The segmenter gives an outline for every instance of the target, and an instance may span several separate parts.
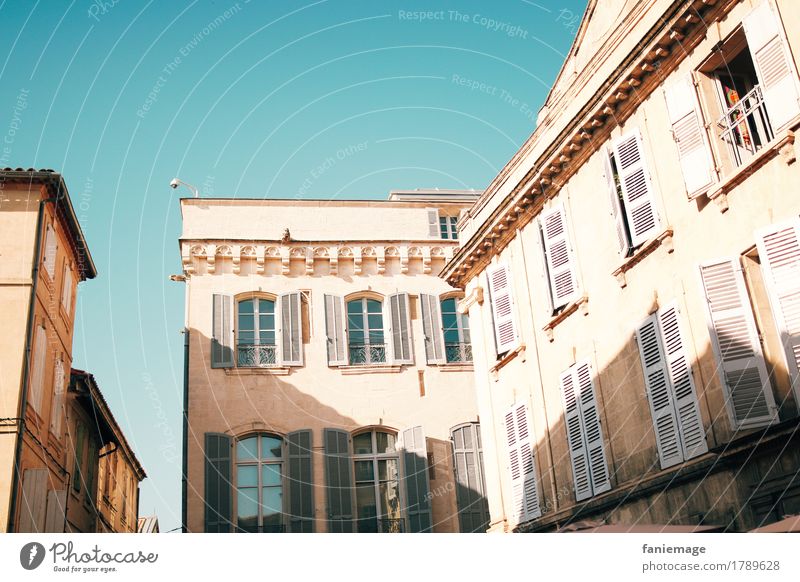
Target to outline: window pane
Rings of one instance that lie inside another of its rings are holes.
[[[373,482],[374,477],[373,460],[369,460],[367,461],[355,461],[355,478],[357,482],[362,482],[366,481]]]
[[[260,314],[274,314],[274,301],[269,300],[265,299],[260,299],[258,309]]]
[[[261,449],[262,458],[266,459],[273,458],[281,458],[281,439],[279,438],[268,436],[262,436]]]
[[[259,329],[263,331],[270,330],[275,330],[275,315],[259,315]]]
[[[282,489],[279,487],[262,487],[262,511],[266,522],[267,516],[282,513]]]
[[[385,483],[381,483],[379,486],[381,509],[381,515],[391,519],[400,518],[401,514],[400,509],[399,484],[395,481]]]
[[[238,491],[237,498],[237,504],[238,526],[241,530],[254,532],[257,531],[258,515],[257,489],[245,489]]]
[[[254,330],[254,318],[253,314],[244,314],[240,312],[238,318],[238,330]]]
[[[257,457],[257,437],[249,437],[251,438],[242,439],[237,442],[237,460],[255,460]]]
[[[445,343],[457,343],[459,340],[458,328],[457,323],[456,314],[443,312],[442,315],[443,330]]]
[[[367,299],[367,314],[382,314],[382,306],[381,302],[371,299]]]
[[[240,314],[252,314],[254,310],[253,309],[253,300],[245,300],[239,302],[238,306],[238,310]]]
[[[359,532],[365,532],[374,533],[378,531],[377,526],[377,510],[375,498],[374,484],[369,484],[356,487],[356,507],[358,523],[357,527]]]
[[[382,314],[370,314],[368,317],[368,322],[369,328],[371,332],[378,330],[382,330],[383,327]]]
[[[396,439],[395,435],[389,434],[390,433],[376,432],[377,452],[380,453],[392,453],[396,451],[395,444]]]
[[[371,433],[368,432],[357,435],[353,437],[353,445],[355,454],[367,454],[372,453],[372,446]]]
[[[263,464],[262,467],[262,486],[277,486],[281,485],[281,466],[279,463]]]
[[[241,465],[237,467],[237,487],[258,487],[258,470],[256,465]]]
[[[397,459],[378,460],[378,477],[380,481],[393,480],[397,480],[398,476],[398,463]]]
[[[459,314],[460,325],[462,329],[463,339],[464,343],[471,343],[471,338],[469,330],[469,323],[467,315]]]
[[[259,343],[262,345],[276,345],[275,338],[275,332],[271,330],[269,331],[262,331],[260,335],[260,339]]]
[[[347,303],[347,314],[358,314],[362,313],[363,307],[362,300],[354,300]]]
[[[441,301],[441,307],[442,313],[456,313],[456,302],[454,298],[448,298]]]
[[[238,339],[239,343],[244,344],[254,344],[254,332],[246,330],[245,331],[239,330],[238,333]]]

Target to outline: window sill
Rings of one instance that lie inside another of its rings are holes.
[[[788,129],[774,139],[748,161],[737,169],[707,194],[708,198],[716,202],[719,210],[724,213],[729,209],[727,196],[735,187],[742,183],[758,169],[774,157],[780,155],[786,164],[790,165],[796,161],[796,154],[794,146],[795,134],[792,129]],[[795,123],[792,128],[798,127]]]
[[[555,327],[567,319],[572,314],[580,310],[583,315],[588,315],[588,296],[585,295],[570,303],[558,314],[552,317],[548,324],[542,328],[550,342],[554,341],[554,335],[553,331]]]
[[[520,343],[517,348],[508,352],[489,369],[490,376],[494,381],[498,381],[498,372],[510,362],[519,356],[524,363],[525,359],[525,344]]]
[[[454,372],[469,371],[473,371],[474,368],[473,363],[459,362],[457,363],[450,363],[442,364],[435,366],[435,367],[442,372]]]
[[[275,366],[273,367],[265,367],[261,368],[257,367],[249,368],[225,368],[225,374],[231,376],[269,375],[284,376],[291,374],[291,367],[285,366]]]
[[[637,264],[652,253],[662,245],[668,253],[672,253],[674,250],[672,239],[673,235],[673,229],[669,227],[649,241],[645,243],[636,250],[633,256],[626,259],[621,266],[611,273],[616,277],[620,287],[624,288],[627,284],[626,277],[626,272],[630,270]]]
[[[354,366],[348,365],[342,366],[338,366],[338,369],[345,375],[375,374],[386,373],[398,373],[402,371],[403,366],[399,364],[391,365],[385,365],[370,365]]]

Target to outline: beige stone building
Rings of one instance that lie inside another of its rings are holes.
[[[181,255],[186,286],[187,349],[184,511],[187,532],[328,532],[483,531],[488,521],[480,467],[481,453],[474,393],[468,319],[455,311],[461,294],[437,276],[457,247],[456,224],[459,214],[476,200],[477,192],[445,191],[393,192],[387,201],[182,199]]]
[[[800,5],[792,0],[591,0],[572,48],[539,115],[535,131],[459,223],[461,246],[440,276],[467,294],[460,306],[469,316],[492,531],[551,531],[607,524],[630,529],[699,526],[741,532],[800,511],[800,461],[798,431],[800,336],[800,171],[794,143],[800,112],[796,54],[800,51]]]

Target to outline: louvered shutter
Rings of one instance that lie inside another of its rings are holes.
[[[346,340],[344,312],[344,302],[342,296],[326,295],[324,297],[328,362],[329,366],[338,366],[347,364]]]
[[[443,364],[446,362],[444,350],[444,345],[440,304],[437,296],[426,294],[420,294],[420,302],[423,322],[424,342],[425,346],[426,358],[428,364]]]
[[[501,354],[515,348],[517,344],[517,332],[513,306],[511,273],[506,264],[499,264],[489,269],[487,273],[490,299],[495,336],[497,355]]]
[[[659,224],[651,180],[644,158],[644,150],[640,132],[635,130],[616,141],[614,145],[614,155],[621,185],[625,211],[631,239],[631,245],[635,247],[640,245],[656,234]]]
[[[288,450],[289,503],[290,511],[289,519],[290,523],[289,531],[293,533],[313,533],[314,506],[313,497],[313,489],[312,430],[300,430],[287,434]]]
[[[708,327],[717,359],[720,379],[726,394],[726,401],[734,428],[766,425],[776,418],[776,410],[764,358],[740,265],[735,259],[725,259],[704,264],[699,267],[707,304]]]
[[[34,348],[33,363],[33,368],[31,376],[30,393],[30,404],[37,413],[41,415],[42,398],[44,390],[44,374],[47,355],[47,346],[48,346],[46,330],[41,326],[37,324]]]
[[[52,224],[48,224],[46,228],[45,241],[45,250],[43,262],[45,269],[51,280],[54,279],[55,273],[55,267],[57,252],[57,242],[55,230]]]
[[[560,379],[562,398],[565,413],[564,418],[573,473],[576,502],[593,496],[589,472],[588,458],[580,415],[580,397],[579,386],[575,385],[574,370],[571,368],[562,374]]]
[[[227,434],[213,433],[205,433],[204,445],[205,457],[205,468],[204,472],[205,482],[205,492],[204,531],[208,533],[222,533],[231,531],[232,517],[232,496],[231,439]]]
[[[453,459],[456,487],[456,495],[460,532],[465,533],[485,532],[488,528],[489,520],[488,502],[486,498],[479,436],[480,426],[476,422],[455,428],[451,432],[451,440],[453,447]]]
[[[684,181],[688,196],[693,197],[715,180],[714,167],[694,84],[693,75],[689,73],[664,89],[665,97],[673,138],[676,143]]]
[[[603,153],[605,175],[607,182],[607,188],[610,199],[610,204],[611,212],[615,225],[616,234],[619,253],[623,258],[628,255],[630,248],[630,242],[627,227],[625,223],[624,212],[620,200],[619,190],[611,163],[611,157],[613,154],[604,150]]]
[[[50,424],[50,430],[56,437],[60,438],[63,414],[63,402],[65,390],[65,386],[66,378],[62,359],[57,359],[55,365],[53,398],[52,400]]]
[[[234,366],[233,347],[232,318],[232,297],[228,295],[213,294],[212,319],[211,362],[211,368],[230,368]]]
[[[760,232],[756,236],[756,240],[770,302],[782,344],[784,348],[791,381],[794,387],[797,400],[800,401],[800,317],[800,222],[795,221]]]
[[[22,488],[22,495],[19,499],[20,510],[19,533],[41,533],[45,531],[45,526],[47,495],[48,470],[44,468],[24,469]]]
[[[643,367],[646,388],[653,421],[655,438],[662,469],[670,467],[683,461],[683,455],[675,410],[672,400],[668,374],[662,346],[658,322],[655,314],[648,317],[636,330],[636,335]]]
[[[50,490],[47,494],[47,502],[45,523],[45,527],[44,531],[48,533],[64,533],[65,527],[66,495],[67,490]]]
[[[747,16],[742,21],[748,45],[757,74],[766,106],[768,117],[774,131],[777,132],[782,129],[796,116],[800,113],[800,104],[798,100],[797,75],[794,69],[788,49],[785,42],[780,19],[765,0]]]
[[[535,459],[530,437],[530,426],[526,404],[517,404],[506,415],[505,421],[511,477],[512,499],[512,511],[514,519],[519,523],[542,516],[541,512],[536,481],[536,472]]]
[[[554,309],[565,305],[575,298],[577,291],[577,285],[574,261],[569,243],[564,206],[560,205],[542,214],[540,219],[543,236],[546,261],[553,304]]]
[[[673,392],[673,400],[676,410],[684,458],[686,461],[708,451],[707,442],[697,399],[687,347],[680,328],[677,305],[673,303],[659,310],[658,315],[667,367]]]
[[[328,531],[332,533],[353,533],[353,519],[352,498],[353,490],[352,479],[349,434],[343,430],[325,428],[324,433],[326,483],[328,514]]]
[[[422,426],[416,426],[401,431],[401,446],[404,466],[403,479],[407,503],[407,514],[410,532],[430,532],[432,527],[430,495],[426,440]]]
[[[303,366],[302,335],[302,317],[301,312],[302,300],[300,291],[283,294],[279,297],[281,320],[280,344],[281,348],[281,364],[285,366]]]
[[[429,233],[429,237],[434,238],[443,238],[441,232],[439,222],[439,214],[437,209],[427,209],[427,214]]]
[[[390,334],[392,339],[393,361],[398,364],[413,364],[414,360],[413,356],[411,336],[411,329],[409,305],[409,298],[407,293],[399,293],[388,296],[391,329]]]
[[[591,367],[588,362],[581,362],[575,365],[574,377],[576,384],[579,388],[579,399],[581,414],[581,420],[586,447],[593,494],[597,495],[610,489],[611,485],[604,445],[596,396]]]

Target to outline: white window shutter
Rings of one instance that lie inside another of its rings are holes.
[[[566,305],[575,298],[578,290],[575,265],[570,246],[565,214],[563,203],[541,214],[540,220],[544,243],[545,255],[553,304],[554,309]]]
[[[344,302],[343,297],[332,295],[325,295],[324,298],[326,329],[326,335],[328,362],[329,366],[339,366],[347,364],[347,342],[345,330],[345,319]]]
[[[715,181],[715,171],[692,74],[688,73],[664,89],[665,97],[673,138],[676,143],[687,194],[692,198]]]
[[[797,74],[794,69],[784,38],[781,22],[767,0],[763,2],[743,19],[743,25],[749,48],[756,70],[766,106],[768,116],[774,131],[777,132],[786,127],[793,118],[800,114],[800,103],[798,99]]]
[[[55,365],[53,398],[51,407],[50,430],[56,437],[61,438],[61,432],[63,413],[63,406],[65,391],[66,378],[63,361],[58,358]]]
[[[388,301],[390,313],[389,321],[391,326],[390,333],[392,339],[393,361],[399,364],[413,364],[414,360],[413,355],[413,346],[411,338],[411,327],[409,297],[407,293],[397,293],[389,296]]]
[[[42,397],[44,392],[44,375],[48,346],[46,330],[41,325],[37,325],[34,343],[33,368],[31,373],[30,396],[30,404],[37,413],[41,414]]]
[[[540,517],[541,511],[536,480],[536,469],[534,453],[531,441],[530,424],[527,405],[523,404],[516,404],[506,415],[505,419],[511,478],[513,518],[519,523]]]
[[[795,391],[796,401],[800,402],[800,226],[800,222],[795,221],[772,227],[756,234],[756,241],[773,314],[784,349],[791,381]]]
[[[41,533],[45,531],[47,496],[47,486],[49,471],[45,468],[31,468],[24,470],[22,482],[22,494],[19,498],[20,512],[19,533]]]
[[[279,295],[280,331],[280,342],[281,356],[280,361],[283,366],[303,366],[302,333],[302,297],[300,292],[291,292]]]
[[[442,364],[446,363],[444,348],[444,340],[443,336],[441,312],[439,300],[437,296],[426,294],[420,294],[420,304],[422,313],[424,338],[426,358],[428,364]]]
[[[499,355],[515,348],[517,344],[517,328],[514,313],[511,274],[507,265],[499,264],[487,270],[488,284],[495,336],[497,354]]]
[[[48,274],[51,280],[54,279],[55,273],[55,265],[57,253],[57,242],[55,230],[52,224],[47,224],[45,238],[45,251],[43,263],[46,271]]]
[[[674,302],[658,310],[657,315],[661,331],[663,349],[672,390],[672,397],[677,418],[684,461],[709,451],[696,394],[687,346],[682,335],[678,318],[678,308]]]
[[[432,531],[431,501],[429,475],[427,460],[427,443],[422,425],[400,430],[400,437],[397,448],[402,451],[403,465],[403,480],[407,504],[406,511],[409,523],[409,531],[415,533]]]
[[[611,163],[611,159],[612,153],[604,150],[602,155],[604,159],[604,169],[607,182],[607,188],[610,199],[611,214],[614,219],[619,252],[622,257],[626,257],[630,249],[630,241],[624,217],[624,212],[620,200],[618,188]]]
[[[45,527],[44,531],[48,533],[64,533],[65,527],[66,499],[66,490],[50,490],[47,494],[47,503],[46,510]]]
[[[597,495],[611,489],[611,485],[604,445],[597,402],[590,363],[584,361],[576,364],[574,368],[574,381],[578,389],[581,421],[587,454],[590,475],[593,494]]]
[[[72,302],[73,280],[73,274],[72,269],[69,265],[65,265],[64,269],[64,273],[62,293],[62,304],[66,312],[70,315],[70,311]]]
[[[589,469],[589,465],[583,430],[580,415],[580,398],[579,387],[575,384],[574,369],[571,368],[562,374],[560,379],[562,398],[565,413],[564,417],[571,460],[576,501],[580,501],[592,497],[592,490]]]
[[[429,233],[429,237],[434,238],[442,238],[441,233],[439,222],[439,214],[437,209],[427,209],[427,213]]]
[[[701,279],[707,304],[707,317],[709,332],[718,364],[717,368],[726,399],[728,409],[734,429],[767,425],[777,418],[777,413],[763,354],[740,265],[736,259],[724,259],[706,263],[700,266]]]
[[[640,245],[656,234],[659,224],[653,188],[645,159],[641,135],[637,129],[618,139],[614,145],[614,155],[621,185],[624,204],[631,240],[631,245],[635,247]]]

